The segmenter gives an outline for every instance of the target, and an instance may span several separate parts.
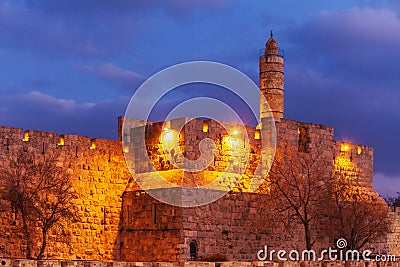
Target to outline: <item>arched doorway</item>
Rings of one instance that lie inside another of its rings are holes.
[[[196,260],[197,258],[197,245],[195,241],[191,241],[190,244],[190,260]]]

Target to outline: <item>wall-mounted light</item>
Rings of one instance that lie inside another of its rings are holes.
[[[342,143],[341,146],[341,150],[342,152],[346,152],[350,150],[350,145],[346,143]]]
[[[360,155],[362,153],[362,149],[359,145],[357,149],[357,154]]]
[[[59,145],[60,146],[64,146],[65,142],[64,137],[64,135],[61,135],[59,138],[58,146]]]
[[[231,135],[236,136],[240,133],[239,132],[237,129],[234,129],[231,133]]]
[[[257,140],[259,140],[261,135],[260,130],[261,129],[256,129],[255,131],[254,138]]]
[[[90,149],[96,149],[96,145],[94,140],[91,140],[91,144]]]
[[[203,132],[206,133],[210,130],[209,129],[208,121],[204,121],[203,124]]]
[[[163,130],[165,131],[169,131],[171,129],[171,125],[170,121],[165,121],[165,123],[163,125]]]
[[[24,132],[23,141],[25,142],[29,141],[29,135],[28,131],[26,131]]]
[[[170,142],[174,140],[174,133],[171,131],[170,130],[166,131],[163,135],[163,139],[162,137],[163,142]]]

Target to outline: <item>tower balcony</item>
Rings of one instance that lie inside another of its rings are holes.
[[[259,52],[259,56],[260,58],[265,57],[272,56],[276,56],[283,58],[284,58],[284,50],[280,49],[279,48],[278,53],[277,55],[275,54],[266,54],[266,49],[264,48],[262,49],[260,49]]]

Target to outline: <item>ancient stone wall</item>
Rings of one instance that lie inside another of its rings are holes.
[[[103,260],[147,260],[167,251],[169,255],[189,259],[189,242],[196,240],[200,256],[216,252],[232,255],[232,259],[243,259],[254,256],[254,251],[267,242],[271,246],[282,246],[286,248],[302,244],[300,231],[297,238],[287,236],[281,229],[273,229],[278,234],[274,235],[270,225],[264,224],[267,220],[268,203],[263,195],[238,193],[247,191],[249,182],[259,161],[260,149],[260,133],[258,129],[247,127],[233,133],[237,126],[233,125],[225,129],[216,121],[195,119],[190,121],[177,133],[179,150],[183,155],[192,160],[196,160],[211,151],[215,152],[215,156],[205,170],[193,173],[185,172],[168,162],[168,157],[173,157],[178,153],[167,147],[168,153],[163,153],[163,136],[182,124],[182,120],[174,120],[168,123],[153,123],[147,126],[146,139],[146,154],[157,172],[178,185],[196,186],[206,184],[216,179],[224,171],[233,173],[238,170],[228,168],[242,168],[244,174],[233,192],[216,202],[204,207],[180,209],[158,202],[140,191],[127,169],[122,151],[122,145],[120,141],[97,139],[81,136],[35,131],[31,130],[24,132],[20,128],[0,127],[0,169],[9,168],[11,159],[15,158],[19,151],[35,154],[38,160],[42,160],[48,155],[57,153],[60,157],[59,164],[74,177],[74,186],[81,196],[76,202],[82,221],[68,226],[72,234],[69,245],[62,244],[56,235],[51,235],[46,257],[51,258]],[[372,186],[372,170],[373,150],[369,147],[333,141],[333,127],[281,119],[276,125],[277,143],[279,147],[282,142],[299,149],[299,153],[312,153],[324,161],[331,163],[332,169],[352,178],[357,186],[375,192]],[[0,218],[0,257],[24,257],[25,247],[21,234],[17,232],[18,220],[12,212],[9,204],[1,199]],[[136,178],[140,175],[148,175],[150,166],[139,159],[133,162]],[[124,150],[137,149],[134,145],[135,131],[144,125],[142,121],[134,124],[129,137],[131,142]],[[250,155],[248,161],[232,153],[232,148],[235,144],[240,147],[239,152],[247,151]],[[216,145],[201,144],[203,138],[210,138]],[[240,139],[248,135],[249,141],[246,147]],[[390,248],[395,249],[397,245],[393,234]],[[124,192],[124,206],[121,214],[122,196]],[[120,139],[128,137],[120,134]],[[159,260],[168,260],[160,256]],[[231,181],[222,181],[223,184]]]
[[[147,261],[151,260],[158,261],[176,261],[180,260],[181,247],[183,243],[182,226],[184,218],[182,212],[182,208],[165,204],[156,200],[143,191],[131,191],[124,193],[123,202],[123,211],[121,219],[120,232],[121,260],[128,261]]]
[[[220,181],[217,186],[224,187],[233,181],[239,185],[232,190],[240,191],[247,190],[249,180],[253,175],[259,160],[260,150],[260,131],[253,128],[226,123],[225,127],[216,121],[195,119],[186,121],[179,118],[166,123],[160,122],[134,128],[130,130],[131,142],[127,142],[128,150],[132,152],[132,164],[136,178],[145,183],[150,175],[160,175],[168,181],[176,185],[192,187],[204,186],[220,178],[223,173],[227,178]],[[146,147],[142,147],[142,133],[145,129]],[[148,187],[157,188],[157,184],[152,184]]]
[[[372,147],[354,144],[346,142],[335,141],[334,151],[335,155],[334,165],[336,173],[339,179],[345,179],[353,185],[353,186],[358,187],[362,190],[368,190],[371,195],[376,194],[372,184],[373,174],[373,156],[374,152]]]
[[[215,262],[193,261],[181,263],[179,262],[157,262],[153,261],[147,262],[126,262],[116,261],[112,262],[90,261],[71,261],[49,260],[42,260],[40,261],[16,259],[18,260],[0,259],[1,266],[8,267],[134,267],[138,266],[143,267],[265,267],[342,267],[344,266],[349,267],[382,267],[391,266],[396,267],[400,266],[399,262],[387,261],[338,261],[299,261],[295,262],[291,261],[265,261],[241,262],[235,261]]]
[[[398,255],[400,255],[400,207],[390,207],[392,208],[390,214],[392,224],[391,227],[391,233],[389,233],[386,241],[385,244],[387,246],[387,250],[386,251],[391,254]]]
[[[97,139],[81,136],[64,134],[60,136],[56,133],[45,132],[29,130],[24,132],[21,128],[0,127],[0,170],[10,167],[10,160],[14,159],[19,152],[34,154],[37,160],[43,160],[48,156],[55,154],[59,155],[59,165],[72,175],[74,187],[81,197],[75,201],[80,216],[82,220],[78,223],[67,225],[71,235],[68,245],[61,243],[58,236],[50,234],[45,258],[111,260],[119,256],[117,237],[121,206],[121,196],[125,189],[130,177],[122,154],[121,143],[113,140]],[[0,222],[0,255],[4,257],[20,258],[25,256],[25,245],[21,235],[18,231],[19,221],[11,211],[10,204],[1,199]],[[0,190],[2,185],[0,180]]]
[[[266,245],[278,248],[274,246],[291,243],[290,248],[297,247],[293,239],[278,229],[273,229],[268,216],[268,203],[267,196],[251,193],[229,193],[215,202],[199,207],[183,208],[167,205],[151,198],[148,194],[142,191],[135,191],[124,194],[124,217],[121,228],[121,239],[124,244],[124,260],[131,261],[139,261],[151,259],[155,261],[166,261],[175,260],[184,261],[190,260],[190,242],[195,242],[197,249],[197,256],[202,257],[217,253],[227,255],[229,260],[256,260],[257,252]],[[126,207],[127,203],[135,208],[132,212],[127,212],[131,208]]]
[[[273,249],[304,248],[303,233],[302,229],[291,229],[290,233],[283,228],[272,224],[268,216],[269,212],[268,197],[262,194],[236,193],[240,191],[245,191],[246,187],[237,187],[241,190],[235,190],[217,201],[204,206],[181,209],[182,221],[179,221],[180,231],[164,229],[162,242],[166,243],[169,249],[179,251],[182,260],[189,260],[189,242],[195,242],[198,247],[199,256],[205,256],[215,253],[225,254],[232,260],[255,260],[256,252],[266,244]],[[326,126],[282,119],[276,123],[277,145],[280,150],[285,145],[298,149],[298,153],[309,153],[327,166],[327,172],[333,174],[335,169],[334,165],[337,153],[337,142],[333,140],[333,128]],[[191,159],[199,158],[201,154],[199,149],[201,140],[208,137],[216,143],[217,152],[214,163],[208,168],[226,167],[232,160],[228,149],[224,149],[221,139],[233,137],[216,122],[208,121],[208,131],[203,132],[204,120],[192,120],[185,127],[183,144],[184,150]],[[135,224],[135,231],[131,232],[124,230],[121,234],[122,239],[129,239],[128,244],[136,244],[135,249],[141,251],[140,242],[140,231],[145,231],[146,240],[160,240],[159,231],[147,227],[154,221],[154,214],[164,213],[167,220],[174,220],[172,214],[176,214],[173,208],[160,203],[156,204],[158,212],[142,203],[151,203],[146,200],[148,196],[139,190],[125,195],[124,200],[134,203],[140,203],[136,212],[147,216],[140,215],[133,216],[132,222],[122,228],[127,229]],[[318,241],[315,245],[316,249],[322,249],[334,244],[332,240],[327,239],[322,227],[316,226],[313,232]],[[372,166],[371,148],[362,146],[364,153],[353,160],[361,166]],[[254,165],[259,162],[260,144],[259,139],[254,139],[246,149],[252,150],[257,157],[250,165],[250,169],[254,169]],[[166,260],[169,254],[164,254],[155,246],[146,245],[145,251],[160,260]],[[371,169],[366,169],[363,178],[368,180],[361,185],[370,186],[372,190],[372,185],[368,181]],[[162,136],[162,126],[153,124],[159,131],[151,131]],[[161,145],[158,138],[153,138],[153,144],[160,149]],[[255,135],[256,129],[246,129],[250,136]],[[128,260],[142,260],[139,256],[132,255]],[[179,235],[179,241],[170,238],[174,233]],[[155,224],[151,227],[162,228],[160,224]],[[354,149],[357,145],[347,144]],[[153,151],[162,151],[151,149],[147,149]]]

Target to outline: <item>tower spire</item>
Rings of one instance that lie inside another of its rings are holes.
[[[271,29],[270,33],[270,37],[273,37],[273,31]]]

